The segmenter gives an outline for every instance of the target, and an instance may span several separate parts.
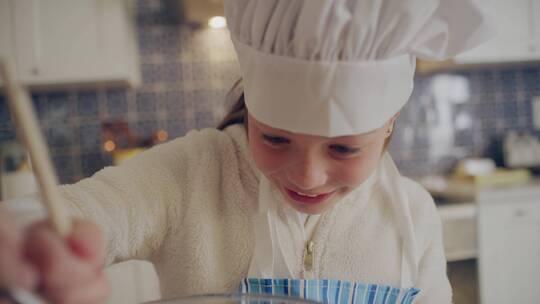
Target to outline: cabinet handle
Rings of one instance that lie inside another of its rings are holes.
[[[30,71],[31,75],[32,75],[36,76],[40,74],[40,69],[36,67],[32,68]]]
[[[519,209],[515,211],[514,214],[515,216],[520,218],[526,215],[524,214],[526,213],[523,209]]]

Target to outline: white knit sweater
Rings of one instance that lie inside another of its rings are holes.
[[[236,291],[241,279],[247,275],[254,246],[253,220],[257,211],[259,174],[248,149],[245,131],[241,125],[234,125],[223,131],[212,129],[191,132],[183,137],[153,148],[117,167],[109,167],[75,184],[62,186],[61,190],[72,213],[93,220],[101,226],[108,241],[108,263],[131,259],[144,259],[154,262],[161,284],[163,298],[203,293]],[[321,216],[313,238],[315,245],[315,263],[311,277],[357,281],[390,285],[400,287],[402,258],[401,241],[396,223],[396,214],[392,210],[383,187],[376,182],[370,189],[354,199],[346,199]],[[432,199],[427,192],[411,180],[401,177],[409,198],[416,252],[418,258],[418,277],[414,285],[422,290],[416,303],[451,303],[451,290],[446,274],[446,266],[442,243],[441,224]],[[302,269],[302,252],[298,252],[297,257],[293,263],[298,269]]]

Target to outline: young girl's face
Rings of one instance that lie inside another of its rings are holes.
[[[258,121],[249,114],[248,121],[248,133],[250,150],[259,169],[281,192],[291,206],[301,212],[309,214],[320,214],[333,207],[339,200],[366,180],[376,168],[382,154],[385,140],[389,135],[387,131],[393,124],[394,118],[383,127],[371,132],[352,136],[332,137],[332,138],[294,133],[279,129],[273,128]]]

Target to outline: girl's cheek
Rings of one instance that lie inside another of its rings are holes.
[[[366,155],[358,158],[343,162],[340,167],[339,173],[334,175],[344,184],[353,187],[357,186],[363,183],[371,174],[374,171],[378,164],[379,159],[376,156]]]
[[[279,151],[274,151],[263,142],[260,140],[253,140],[250,144],[254,160],[260,170],[267,175],[274,173],[280,170],[284,163],[285,159],[284,153]]]
[[[349,164],[341,167],[338,174],[333,174],[335,178],[339,180],[341,184],[353,187],[361,183],[364,175],[365,167],[361,165],[360,161],[353,164]]]

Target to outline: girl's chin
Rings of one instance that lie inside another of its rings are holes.
[[[333,205],[334,207],[334,203],[322,204],[313,205],[311,204],[305,204],[294,201],[288,200],[288,202],[289,206],[299,212],[311,215],[316,215],[321,214],[332,208]]]

